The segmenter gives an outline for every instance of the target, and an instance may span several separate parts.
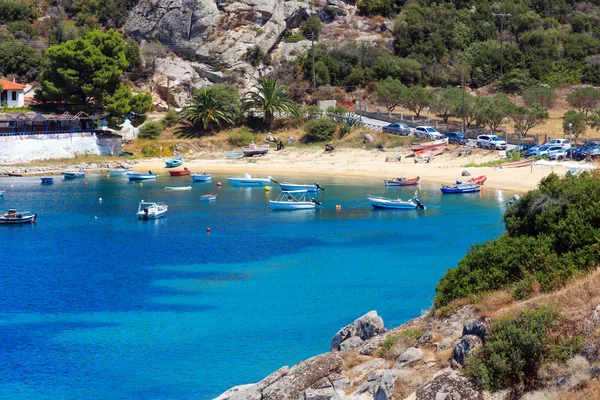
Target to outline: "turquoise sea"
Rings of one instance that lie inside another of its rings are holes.
[[[191,183],[188,177],[161,177],[153,182],[131,184],[125,179],[95,175],[67,182],[56,176],[54,185],[42,186],[38,177],[1,179],[0,211],[13,208],[38,212],[38,224],[25,226],[0,226],[0,367],[0,399],[211,399],[233,385],[258,381],[276,369],[329,350],[330,340],[337,330],[370,310],[377,310],[389,328],[416,317],[431,305],[437,280],[464,255],[471,244],[497,237],[503,232],[502,213],[511,194],[487,188],[479,194],[441,196],[438,184],[421,184],[421,200],[429,207],[425,212],[372,210],[366,202],[366,194],[410,197],[415,188],[385,188],[381,179],[277,176],[278,180],[310,184],[317,179],[326,190],[318,196],[325,207],[320,211],[271,212],[267,204],[268,194],[261,188],[240,190],[229,186],[224,175],[215,175],[212,183]],[[165,202],[170,206],[166,219],[140,222],[134,216],[140,199]],[[193,185],[191,192],[166,192],[164,186]],[[200,195],[213,192],[218,194],[216,202],[199,202]],[[270,195],[274,199],[279,191],[276,185]],[[217,190],[216,181],[223,181],[223,188]]]

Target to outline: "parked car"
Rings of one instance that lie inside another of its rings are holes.
[[[499,137],[495,135],[479,135],[477,139],[477,146],[482,148],[486,148],[496,150],[505,150],[507,147],[507,143]]]
[[[537,145],[534,145],[525,152],[525,157],[528,157],[537,155],[537,152],[541,146]]]
[[[507,151],[507,155],[511,154],[512,153],[519,153],[522,155],[526,155],[526,153],[534,146],[531,144],[519,144],[521,145],[517,145],[513,148]]]
[[[560,149],[555,150],[551,150],[548,152],[548,156],[549,160],[561,160],[568,159],[571,148],[563,147],[558,148]]]
[[[430,126],[417,126],[414,130],[415,136],[422,138],[432,139],[437,140],[435,139],[440,139],[444,136],[440,133],[434,128]]]
[[[456,144],[463,145],[467,143],[468,139],[466,135],[460,132],[449,132],[444,135],[445,138],[448,138],[448,142],[451,144]]]
[[[404,123],[393,123],[389,125],[386,125],[388,126],[382,128],[382,132],[389,133],[397,135],[403,135],[405,136],[410,134],[411,130],[410,126]]]
[[[569,139],[554,139],[545,144],[545,145],[556,146],[558,146],[570,148],[571,146]]]
[[[600,155],[600,144],[597,144],[592,147],[588,149],[587,148],[586,154],[590,156],[589,157],[593,159],[597,159]]]
[[[587,156],[587,150],[582,147],[577,147],[579,148],[570,148],[570,158],[577,161],[585,160]]]
[[[544,156],[549,157],[549,153],[552,152],[562,149],[562,147],[561,146],[557,146],[545,145],[541,147],[540,148],[537,153],[538,156],[542,157]]]

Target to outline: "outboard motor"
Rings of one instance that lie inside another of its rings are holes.
[[[326,190],[317,182],[315,182],[314,185],[316,186],[317,190],[324,190],[322,191]]]
[[[416,204],[416,209],[423,210],[425,210],[425,206],[422,204],[418,198],[414,198],[414,200]]]
[[[146,220],[150,219],[149,218],[148,211],[149,213],[148,208],[145,208],[143,209],[144,213],[143,219]]]
[[[320,202],[315,199],[311,197],[311,202],[312,202],[317,205],[320,206],[321,204],[321,202]]]

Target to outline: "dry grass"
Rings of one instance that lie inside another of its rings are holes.
[[[343,369],[347,372],[358,365],[371,360],[373,358],[369,356],[362,355],[356,350],[351,350],[344,353],[342,357],[343,359]]]
[[[600,379],[594,379],[584,383],[582,388],[575,391],[565,393],[561,393],[560,399],[571,400],[587,400],[600,399]]]
[[[515,303],[514,299],[507,290],[501,290],[483,294],[476,299],[474,303],[475,306],[475,310],[483,316],[487,316],[493,318],[496,312],[511,305]]]

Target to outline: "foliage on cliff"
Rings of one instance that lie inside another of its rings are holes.
[[[436,287],[437,293],[434,303],[437,308],[446,305],[453,300],[464,297],[475,296],[483,292],[504,288],[511,288],[515,297],[524,298],[536,291],[551,291],[561,286],[571,278],[597,265],[600,260],[600,245],[598,241],[600,234],[600,176],[586,173],[579,176],[567,176],[562,179],[553,174],[541,181],[538,188],[525,194],[517,203],[508,209],[504,216],[506,231],[500,238],[473,246],[455,269],[448,270]]]

